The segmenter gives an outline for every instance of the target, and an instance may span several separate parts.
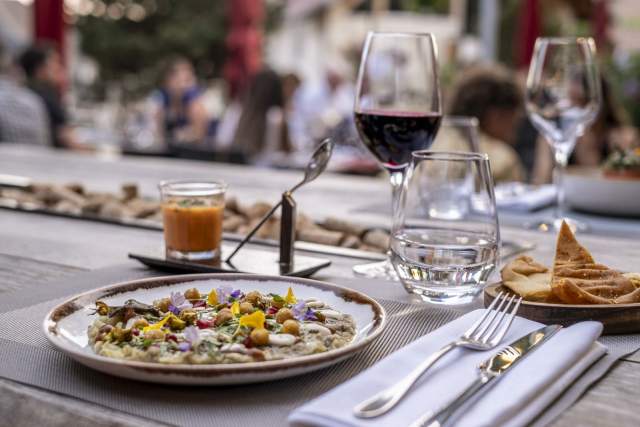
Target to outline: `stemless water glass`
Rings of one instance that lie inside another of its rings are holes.
[[[497,262],[500,237],[491,172],[487,155],[479,153],[418,151],[413,153],[413,160],[405,178],[401,193],[398,212],[391,238],[391,262],[406,290],[427,302],[445,304],[464,304],[472,301],[485,285]]]
[[[429,33],[390,33],[370,32],[367,36],[363,50],[358,76],[354,109],[356,127],[363,143],[389,173],[392,190],[392,212],[397,210],[399,190],[413,151],[429,148],[439,129],[442,113],[435,38]],[[354,271],[361,275],[391,279],[394,275],[389,263],[385,262],[355,266]]]
[[[543,230],[558,229],[565,218],[565,201],[563,183],[563,174],[578,137],[582,135],[589,124],[596,118],[601,102],[601,86],[595,58],[595,44],[592,38],[538,38],[535,45],[534,53],[527,79],[526,102],[527,113],[532,123],[553,148],[555,165],[553,175],[557,193],[557,200],[554,218],[534,225]],[[585,225],[570,219],[568,221],[573,229],[586,229]]]

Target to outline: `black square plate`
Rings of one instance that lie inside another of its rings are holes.
[[[327,267],[331,264],[331,260],[296,254],[294,258],[294,265],[290,272],[281,271],[279,263],[279,253],[274,250],[264,250],[244,247],[233,259],[233,264],[229,264],[222,261],[186,261],[168,258],[163,254],[141,254],[129,253],[129,258],[135,259],[148,266],[163,271],[181,273],[206,273],[210,272],[227,273],[250,273],[266,275],[283,276],[309,277],[319,270]]]

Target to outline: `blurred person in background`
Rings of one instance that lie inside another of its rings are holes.
[[[51,138],[47,114],[45,107],[41,99],[29,90],[18,84],[16,73],[12,69],[12,61],[0,42],[0,141],[20,143],[29,143],[43,145],[51,145]]]
[[[524,179],[524,170],[514,147],[517,127],[523,110],[523,96],[513,76],[506,70],[498,66],[488,67],[483,66],[467,69],[454,86],[449,102],[449,114],[456,116],[466,116],[477,117],[479,124],[479,151],[487,153],[490,159],[492,172],[496,182],[503,181],[520,181]]]
[[[161,74],[160,87],[154,97],[158,106],[156,114],[158,126],[169,150],[188,144],[199,144],[204,142],[209,128],[209,118],[202,99],[203,91],[197,84],[193,66],[190,61],[182,57],[176,57],[168,60]]]
[[[292,105],[290,129],[292,141],[297,151],[307,153],[313,151],[317,142],[331,136],[340,138],[343,133],[342,128],[347,127],[355,131],[353,123],[353,112],[355,92],[349,65],[340,61],[335,61],[326,69],[324,77],[319,81],[304,82],[294,96]]]
[[[615,98],[609,83],[602,75],[601,82],[602,101],[600,110],[595,120],[578,139],[574,150],[569,160],[569,164],[590,167],[596,167],[603,163],[610,154],[617,149],[626,150],[636,147],[640,141],[637,130],[631,126],[625,112]],[[550,145],[539,135],[536,146],[536,158],[533,171],[532,182],[538,184],[546,183],[551,181],[553,168],[553,156]]]
[[[36,44],[25,50],[19,57],[19,62],[23,69],[27,79],[27,86],[43,101],[48,117],[52,144],[56,147],[69,148],[82,148],[77,140],[72,127],[68,124],[68,116],[62,101],[61,93],[66,83],[65,72],[61,57],[57,50],[50,44]]]
[[[295,90],[296,85],[294,79],[288,77],[285,81],[274,71],[266,67],[255,75],[242,98],[240,114],[230,150],[235,152],[242,156],[245,162],[261,164],[271,164],[279,158],[286,158],[293,150],[288,131],[288,106],[290,101],[289,97]]]

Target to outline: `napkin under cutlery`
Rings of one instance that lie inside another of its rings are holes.
[[[358,419],[353,414],[353,407],[364,399],[387,387],[405,375],[424,359],[444,345],[455,339],[482,315],[483,309],[471,312],[409,344],[343,384],[293,411],[288,419],[292,426],[372,426],[409,425],[427,411],[436,409],[447,403],[468,386],[476,378],[478,365],[501,348],[483,352],[456,349],[437,364],[421,379],[395,409],[384,415],[373,419]],[[606,353],[606,348],[596,341],[603,329],[599,322],[583,322],[561,330],[538,349],[518,364],[461,416],[456,419],[456,426],[523,426],[529,423],[587,369]],[[503,341],[504,345],[543,326],[539,323],[517,317]]]

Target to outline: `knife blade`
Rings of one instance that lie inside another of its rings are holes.
[[[458,410],[470,402],[482,392],[486,392],[505,373],[560,330],[563,326],[557,325],[549,325],[529,333],[514,341],[478,366],[478,378],[460,394],[450,402],[434,412],[428,412],[412,423],[410,427],[438,427],[445,426]]]

